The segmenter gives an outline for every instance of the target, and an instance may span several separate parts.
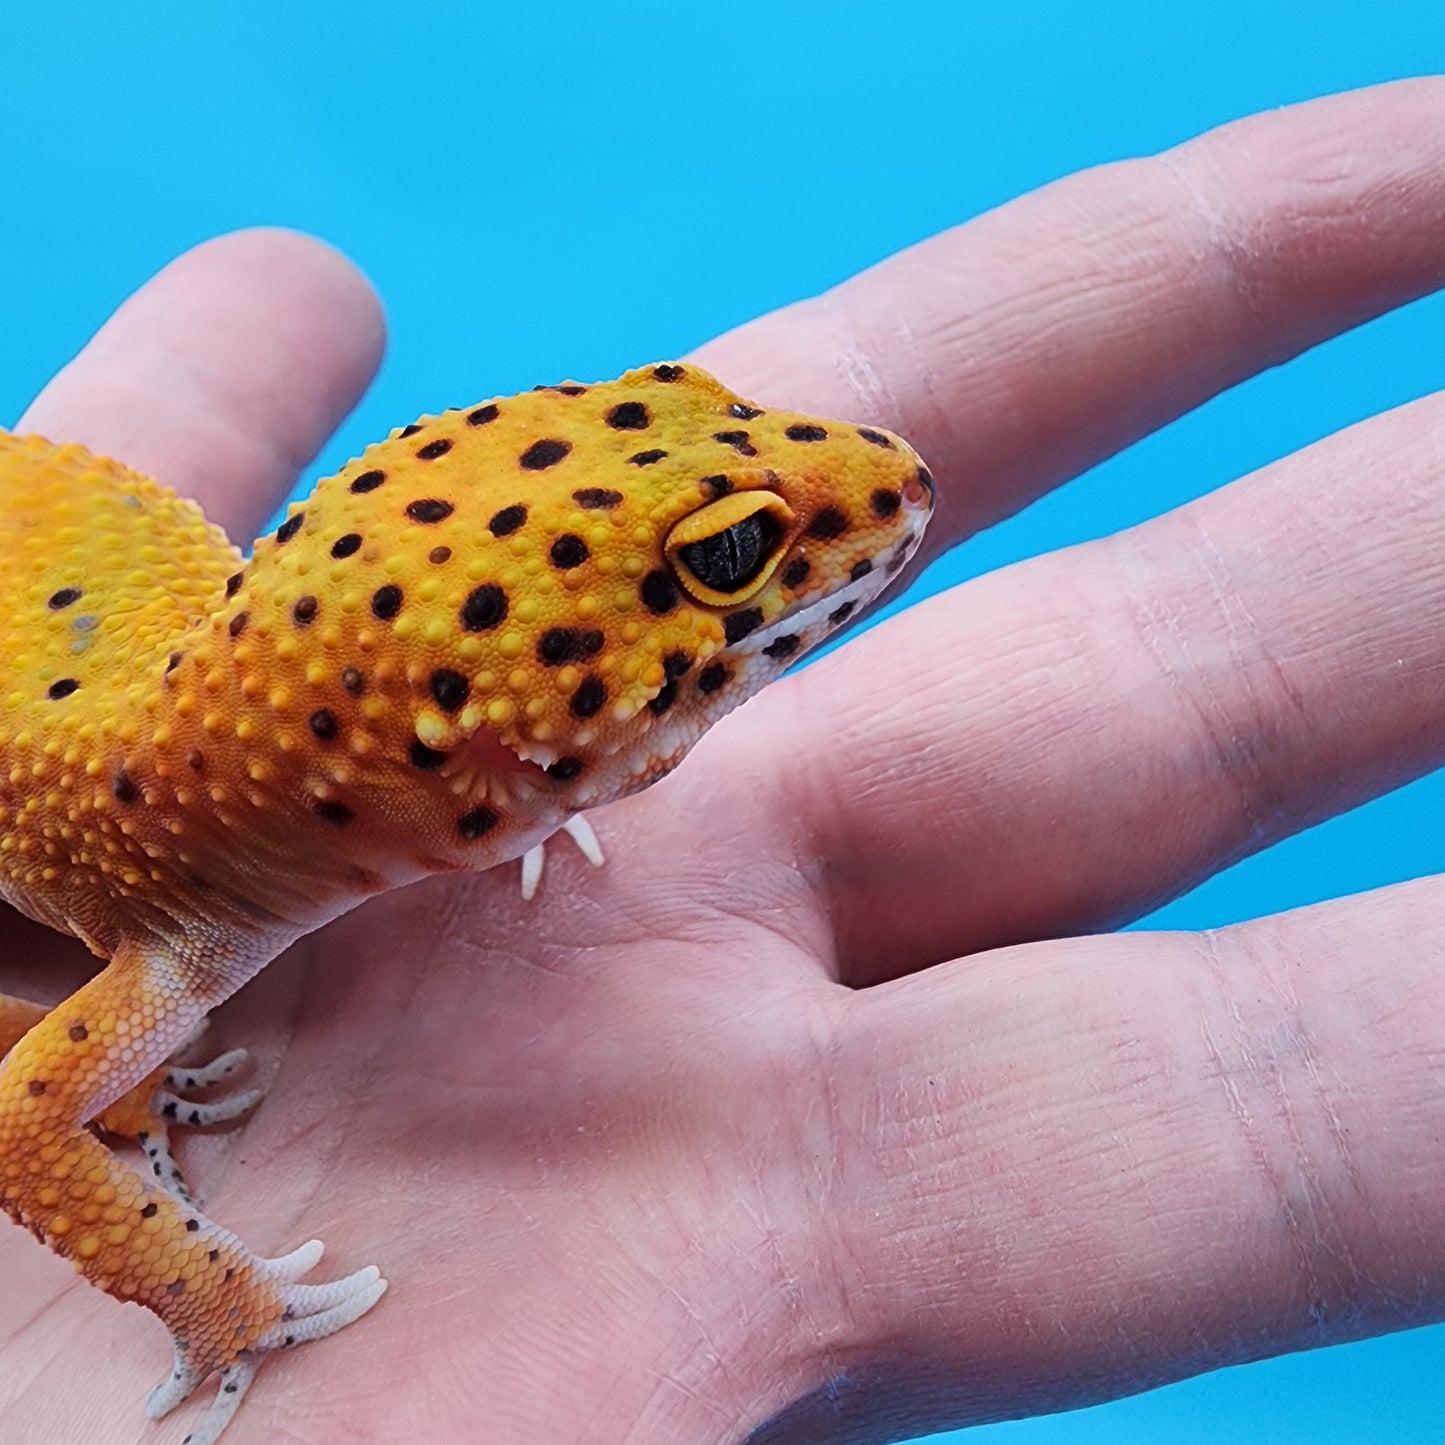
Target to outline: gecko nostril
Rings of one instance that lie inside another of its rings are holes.
[[[920,466],[916,475],[905,482],[901,490],[902,501],[906,509],[916,511],[926,511],[931,507],[935,494],[933,480],[926,467]]]

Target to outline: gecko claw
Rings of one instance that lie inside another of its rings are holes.
[[[570,835],[588,862],[597,867],[602,866],[605,860],[600,843],[590,824],[582,814],[574,814],[564,822],[558,832]],[[542,875],[547,839],[527,850],[522,857],[522,898],[530,902],[535,897]]]
[[[295,1282],[318,1263],[324,1250],[320,1241],[312,1240],[289,1254],[272,1260],[257,1261],[258,1272],[269,1277],[285,1310],[281,1321],[255,1344],[219,1370],[219,1386],[213,1402],[199,1425],[185,1439],[182,1445],[213,1445],[236,1413],[266,1355],[331,1335],[370,1311],[388,1288],[377,1268],[371,1265],[337,1281],[308,1286]],[[204,1375],[186,1363],[186,1350],[178,1344],[174,1369],[168,1379],[149,1393],[145,1408],[148,1418],[160,1419],[179,1405],[204,1381]]]

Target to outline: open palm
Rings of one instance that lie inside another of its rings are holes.
[[[185,1157],[212,1215],[266,1255],[325,1237],[332,1274],[377,1262],[394,1288],[373,1314],[337,1337],[268,1363],[227,1442],[348,1439],[687,1445],[866,1441],[1099,1399],[1231,1361],[1437,1319],[1444,1303],[1445,885],[1438,878],[1205,936],[1099,934],[1239,856],[1433,766],[1444,747],[1445,409],[1435,397],[1357,428],[1133,532],[1027,563],[930,600],[779,684],[716,729],[666,784],[594,815],[607,868],[556,847],[537,903],[522,903],[515,870],[425,883],[369,904],[296,947],[220,1013],[215,1044],[251,1046],[269,1097],[242,1131],[188,1142]],[[1242,122],[1161,157],[1076,176],[908,252],[828,295],[720,339],[699,356],[731,386],[770,403],[895,427],[930,459],[942,487],[933,554],[1253,371],[1445,281],[1445,86],[1394,86]],[[342,259],[296,235],[244,232],[186,255],[131,301],[34,405],[23,427],[89,443],[192,493],[235,535],[249,536],[368,380],[382,342],[374,299]],[[179,1440],[185,1424],[141,1425],[138,1404],[170,1360],[163,1329],[94,1292],[16,1230],[0,1233],[0,1414],[7,1440]],[[6,918],[0,987],[55,997],[86,964],[71,943]]]

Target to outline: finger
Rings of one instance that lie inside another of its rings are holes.
[[[197,247],[171,263],[121,306],[77,357],[53,379],[22,417],[17,429],[88,445],[189,494],[237,540],[247,543],[363,391],[380,363],[385,327],[378,301],[364,277],[341,255],[313,238],[282,230],[249,230],[224,236]]]
[[[1438,624],[1445,606],[1445,397],[1434,397],[1369,421],[1140,528],[983,577],[903,614],[760,699],[728,739],[729,747],[775,760],[758,796],[773,799],[795,848],[817,858],[843,951],[839,969],[856,981],[891,975],[944,957],[1013,941],[1105,927],[1135,916],[1229,862],[1435,767],[1445,753],[1445,649]]]
[[[891,1409],[895,1434],[1080,1405],[1230,1363],[1424,1323],[1445,1316],[1445,1186],[1442,1003],[1445,957],[1445,880],[1433,879],[1205,935],[1133,935],[1029,946],[946,966],[877,990],[840,996],[827,1116],[849,1122],[818,1182],[829,1194],[817,1214],[837,1229],[820,1248],[840,1276],[820,1296],[849,1302],[842,1319],[814,1320],[829,1357],[815,1362],[819,1385],[846,1360],[850,1388],[828,1394],[833,1432],[867,1439],[865,1408]],[[808,1433],[802,1411],[785,1439],[837,1438]]]
[[[940,479],[940,509],[914,567],[1236,382],[1445,282],[1445,80],[1431,79],[1389,85],[1250,117],[1153,158],[1111,165],[1070,177],[910,249],[818,298],[755,321],[702,348],[697,358],[745,393],[810,412],[884,424],[911,439]]]

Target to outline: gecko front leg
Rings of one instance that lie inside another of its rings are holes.
[[[184,1202],[198,1202],[171,1152],[170,1131],[175,1124],[204,1128],[234,1120],[254,1107],[262,1097],[261,1089],[249,1088],[223,1093],[214,1092],[242,1071],[250,1055],[242,1048],[224,1052],[204,1065],[190,1066],[171,1061],[164,1063],[88,1122],[103,1134],[134,1143],[143,1151],[155,1180]],[[47,1007],[0,993],[0,1060],[48,1013]],[[185,1053],[203,1030],[203,1025],[182,1042],[177,1052]]]
[[[233,1414],[263,1354],[333,1333],[369,1310],[386,1288],[374,1267],[329,1284],[310,1286],[296,1282],[320,1259],[321,1245],[315,1240],[280,1260],[260,1257],[157,1179],[145,1179],[112,1153],[87,1125],[128,1092],[152,1083],[166,1055],[187,1037],[210,1006],[234,989],[249,970],[199,967],[158,940],[125,943],[102,973],[28,1029],[0,1064],[0,1205],[107,1294],[144,1305],[163,1319],[173,1338],[177,1363],[169,1379],[152,1393],[147,1409],[154,1418],[170,1410],[213,1373],[222,1372],[224,1385],[191,1445],[213,1441]]]

